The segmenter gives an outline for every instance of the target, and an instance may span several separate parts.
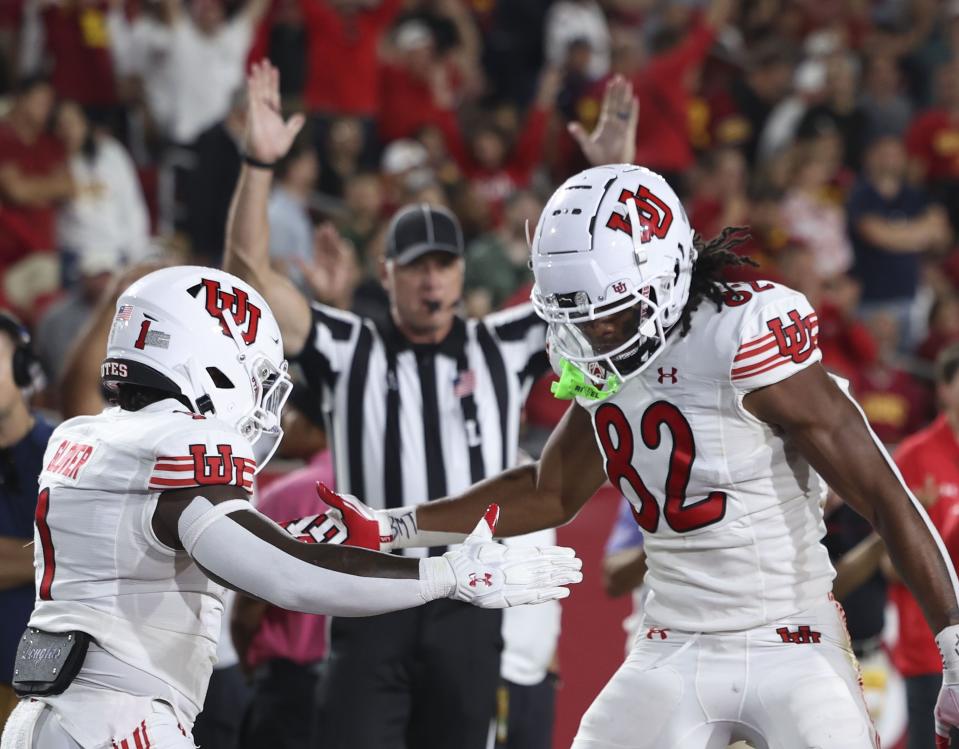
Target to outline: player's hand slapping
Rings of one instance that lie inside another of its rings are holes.
[[[245,154],[260,162],[272,164],[282,158],[289,150],[305,122],[305,117],[301,114],[296,114],[285,120],[282,115],[278,70],[266,59],[253,64],[247,79],[247,120],[244,147]]]
[[[470,603],[483,608],[501,608],[524,604],[532,604],[567,597],[570,590],[565,586],[582,581],[581,562],[572,548],[554,546],[526,547],[505,546],[492,540],[499,513],[498,505],[491,505],[482,519],[462,544],[445,553],[441,558],[447,564],[438,564],[431,568],[433,577],[429,584],[441,586],[443,596]],[[397,524],[398,520],[387,513],[370,508],[351,495],[338,494],[322,484],[317,484],[317,494],[331,509],[318,518],[325,531],[324,540],[380,551],[393,550],[397,536],[405,533]]]

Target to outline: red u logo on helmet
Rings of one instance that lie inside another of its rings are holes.
[[[206,295],[205,306],[210,315],[220,320],[221,326],[225,335],[230,336],[230,331],[223,317],[224,313],[229,310],[245,344],[251,345],[256,339],[261,312],[260,308],[249,300],[249,295],[242,289],[236,288],[232,293],[221,288],[219,281],[208,279],[201,279]]]

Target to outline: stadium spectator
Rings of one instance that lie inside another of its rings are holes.
[[[505,219],[499,227],[477,238],[468,244],[466,254],[465,300],[467,313],[471,316],[482,316],[502,307],[504,303],[522,285],[532,281],[532,276],[528,266],[529,250],[526,238],[526,226],[535,226],[544,203],[533,191],[523,190],[513,194],[506,202]]]
[[[814,143],[803,143],[795,148],[788,183],[789,187],[783,199],[780,214],[784,228],[791,238],[802,243],[810,250],[815,260],[814,271],[826,279],[848,271],[853,264],[853,251],[847,234],[846,217],[843,207],[835,201],[830,193],[829,186],[834,166]]]
[[[365,250],[382,226],[383,218],[384,192],[380,176],[372,172],[364,172],[353,176],[346,184],[344,194],[345,215],[338,221],[338,228],[342,236],[353,243],[368,271],[372,271],[371,259]]]
[[[455,104],[456,89],[460,81],[457,68],[439,53],[431,28],[423,21],[411,19],[400,24],[393,33],[391,59],[383,67],[380,79],[379,105],[377,125],[380,139],[385,143],[398,139],[413,137],[419,129],[429,125],[439,125],[446,114],[450,113]]]
[[[794,60],[789,44],[781,39],[767,37],[748,51],[744,76],[734,78],[732,92],[738,126],[744,130],[741,136],[747,158],[751,165],[755,165],[760,137],[774,108],[790,93],[794,71]]]
[[[936,106],[918,113],[906,133],[906,143],[910,157],[913,176],[921,180],[933,194],[948,207],[954,229],[959,228],[959,139],[959,59],[942,66],[936,73],[938,96]]]
[[[902,366],[900,322],[890,311],[877,311],[866,320],[869,331],[877,346],[877,355],[871,365],[859,369],[857,399],[878,438],[886,445],[893,447],[918,430],[929,418],[931,405],[927,388]]]
[[[688,30],[674,32],[665,30],[651,50],[648,60],[633,75],[633,82],[643,115],[640,119],[636,139],[636,162],[662,174],[672,184],[681,187],[684,183],[684,172],[694,164],[694,157],[689,136],[688,109],[696,75],[717,35],[731,19],[735,0],[711,0],[704,14]]]
[[[64,276],[71,284],[75,279],[75,267],[84,256],[94,253],[113,257],[113,269],[142,260],[149,252],[149,216],[133,163],[123,146],[111,136],[93,126],[77,103],[68,100],[60,103],[55,114],[55,132],[66,150],[71,177],[76,188],[75,196],[59,206],[57,221],[57,241],[64,265]]]
[[[187,211],[185,226],[192,254],[202,263],[216,265],[222,255],[226,222],[233,186],[240,170],[241,160],[240,145],[246,126],[245,96],[238,90],[233,97],[231,108],[224,120],[201,134],[194,145],[195,163],[186,174],[184,192]]]
[[[905,93],[898,59],[889,54],[877,53],[867,59],[862,92],[858,104],[865,117],[865,125],[864,138],[867,142],[880,133],[885,132],[900,136],[904,135],[913,116],[913,104]]]
[[[876,138],[866,148],[863,174],[849,196],[846,208],[855,254],[855,273],[862,284],[862,313],[867,317],[879,311],[890,313],[898,323],[902,349],[909,349],[915,342],[914,326],[912,321],[915,298],[919,287],[921,253],[947,248],[952,237],[945,211],[918,189],[906,182],[906,154],[902,142],[894,136],[885,135]]]
[[[300,270],[301,265],[312,260],[313,248],[313,224],[309,211],[309,204],[318,175],[319,165],[315,152],[310,148],[306,139],[300,139],[283,160],[278,163],[275,171],[277,181],[271,193],[268,211],[271,238],[270,247],[271,261],[303,291],[307,291],[308,287]]]
[[[49,403],[55,407],[59,406],[59,383],[64,364],[64,353],[70,349],[95,309],[97,304],[111,282],[114,274],[122,266],[111,252],[94,250],[82,255],[78,260],[76,269],[77,277],[73,286],[60,298],[51,305],[40,318],[35,329],[34,349],[51,383]]]
[[[245,61],[254,27],[266,8],[266,0],[249,0],[231,17],[227,18],[225,0],[163,0],[160,19],[144,15],[129,22],[125,14],[122,0],[113,0],[108,20],[112,54],[119,74],[141,78],[150,114],[162,137],[175,144],[186,145],[193,143],[203,132],[225,118],[231,107],[231,97],[242,85]]]
[[[749,202],[747,192],[749,176],[748,168],[741,150],[730,147],[722,147],[705,152],[700,160],[689,209],[691,225],[703,236],[715,236],[724,226],[740,226],[748,223]]]
[[[107,24],[108,0],[63,0],[57,3],[46,0],[25,0],[20,45],[20,74],[35,74],[49,69],[52,84],[60,96],[77,102],[103,122],[119,128],[123,125],[113,64],[111,57]]]
[[[48,79],[41,77],[23,78],[17,85],[10,110],[0,123],[0,269],[8,272],[17,261],[31,262],[35,253],[49,253],[55,249],[55,212],[58,204],[76,195],[76,187],[70,175],[63,147],[46,129],[54,104],[54,91]],[[49,291],[55,283],[49,278],[44,289]]]
[[[922,504],[941,536],[954,564],[959,563],[959,436],[959,347],[953,346],[941,352],[936,365],[936,386],[941,408],[939,415],[933,423],[904,441],[893,456],[907,484]],[[899,613],[899,638],[893,650],[893,661],[906,679],[909,716],[909,747],[932,747],[936,740],[932,717],[937,694],[941,680],[941,661],[933,636],[916,601],[903,584],[896,580],[890,564],[886,564],[886,573],[894,577],[889,591]]]
[[[401,0],[333,0],[329,2],[301,2],[307,37],[307,66],[304,99],[307,110],[311,114],[314,139],[324,165],[331,154],[325,148],[329,124],[332,118],[343,116],[357,117],[362,125],[365,151],[370,152],[375,138],[375,120],[380,109],[381,75],[382,66],[377,53],[384,35],[401,8]]]
[[[342,198],[346,182],[363,168],[364,141],[366,137],[362,120],[349,116],[341,116],[324,123],[325,128],[325,139],[321,146],[320,153],[324,155],[319,181],[319,189],[323,194],[336,198]]]
[[[927,362],[934,362],[942,349],[951,344],[959,342],[959,294],[950,290],[938,296],[934,301],[929,313],[929,319],[928,332],[926,337],[917,349],[916,353],[919,358]]]
[[[594,81],[606,76],[610,69],[610,53],[611,43],[609,26],[601,5],[595,0],[561,0],[550,6],[546,18],[544,32],[544,43],[547,64],[555,68],[561,67],[567,61],[571,48],[576,45],[588,52],[588,62],[585,67],[586,74]]]
[[[475,193],[476,198],[484,203],[495,226],[503,219],[503,204],[515,190],[529,186],[535,168],[540,165],[548,120],[554,106],[561,82],[561,72],[554,69],[545,69],[542,75],[535,99],[521,130],[510,144],[510,139],[494,121],[483,121],[464,138],[452,113],[448,112],[440,123],[448,149]]]
[[[34,517],[38,492],[37,484],[48,439],[53,429],[45,419],[31,410],[27,398],[39,382],[38,365],[32,354],[29,335],[17,319],[5,312],[0,312],[0,608],[3,612],[0,622],[0,728],[5,723],[17,700],[12,688],[14,658],[18,643],[32,611],[35,596],[32,546]]]

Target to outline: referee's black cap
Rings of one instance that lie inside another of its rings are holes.
[[[393,216],[390,223],[387,237],[386,258],[394,260],[401,265],[405,265],[430,252],[439,251],[461,257],[465,254],[462,230],[456,216],[446,208],[425,203],[406,205]]]

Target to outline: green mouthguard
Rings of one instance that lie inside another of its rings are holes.
[[[594,400],[603,400],[615,394],[620,388],[622,382],[614,375],[610,376],[604,389],[600,389],[588,381],[584,373],[568,361],[564,359],[561,360],[562,370],[559,381],[551,384],[551,391],[555,398],[562,400],[571,400],[577,397],[582,397]]]

